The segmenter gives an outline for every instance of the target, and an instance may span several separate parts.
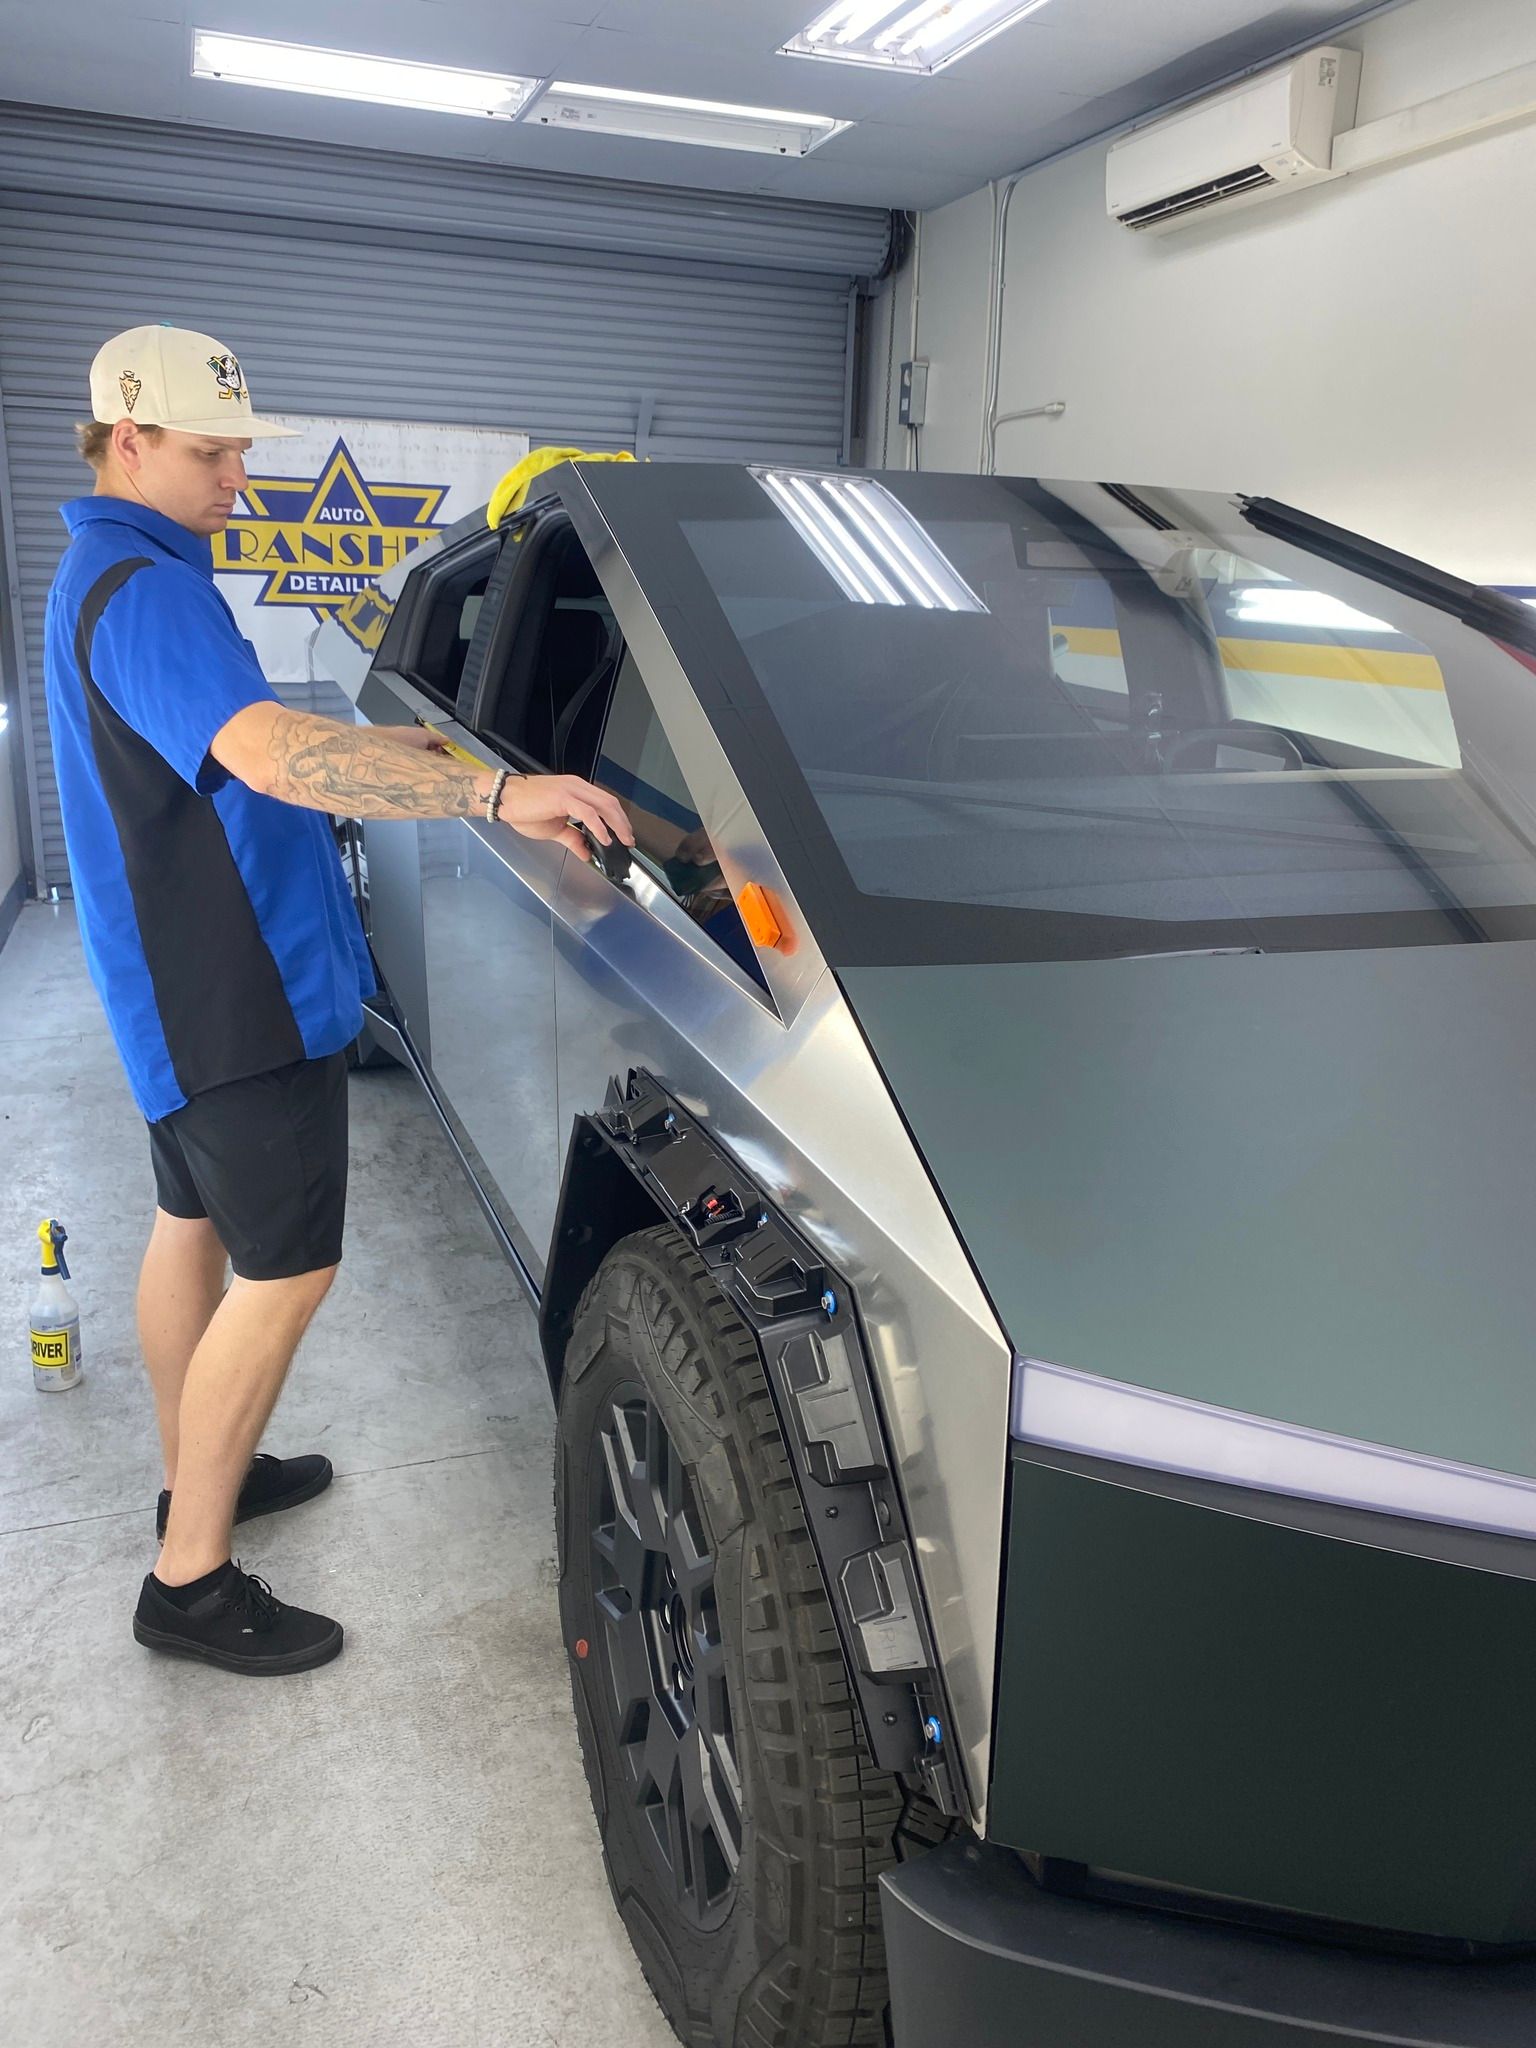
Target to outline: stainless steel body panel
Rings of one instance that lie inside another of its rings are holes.
[[[522,839],[507,826],[451,820],[420,825],[425,978],[438,997],[429,1066],[439,1093],[451,1107],[502,1195],[524,1241],[518,1247],[537,1278],[544,1270],[559,1189],[551,899],[564,855],[559,848]]]
[[[396,1007],[472,1162],[498,1195],[501,1221],[536,1281],[545,1269],[560,1180],[554,1040],[552,906],[565,853],[551,844],[527,840],[506,826],[448,818],[414,824],[368,823],[371,891],[375,842],[383,845],[387,906],[375,922],[374,947],[393,995],[398,973],[408,992]],[[420,697],[401,677],[372,677],[362,700],[377,723],[388,723],[422,704],[445,740],[491,767],[497,759],[476,736]],[[430,1030],[431,990],[437,990],[437,1030]],[[413,877],[416,897],[413,913],[408,898]]]
[[[596,870],[568,860],[556,906],[556,1014],[560,1129],[601,1106],[610,1078],[644,1066],[685,1102],[859,1291],[972,1801],[981,1815],[987,1776],[1002,1534],[1011,1351],[861,1034],[669,641],[599,513],[573,489],[564,493],[579,535],[599,572],[732,890],[758,880],[778,899],[795,950],[761,953],[774,1007],[662,896],[655,914]]]
[[[912,1528],[973,1805],[981,1818],[988,1770],[1011,1354],[832,974],[824,974],[788,1028],[667,934],[598,871],[568,861],[557,908],[555,972],[560,1124],[601,1107],[610,1077],[644,1066],[668,1086],[856,1288]]]
[[[405,821],[369,821],[365,836],[370,916],[370,944],[401,1021],[408,1030],[423,1061],[430,1062],[430,1003],[424,951],[421,862],[417,824]]]
[[[1536,1476],[1536,1385],[1529,1362],[1536,1319],[1536,1267],[1526,1250],[1536,1201],[1536,944],[1510,944],[851,972],[850,994],[1019,1350],[1069,1368],[1313,1430],[1491,1470]]]
[[[686,779],[733,895],[753,881],[767,889],[784,913],[787,944],[758,954],[774,1006],[786,1024],[792,1023],[803,1001],[822,976],[826,964],[811,934],[810,926],[698,700],[668,636],[600,512],[574,485],[564,496],[575,530],[608,593],[627,645],[636,660],[668,740]],[[700,932],[696,941],[716,960],[719,950]]]
[[[365,831],[371,943],[400,1020],[409,1031],[418,1056],[430,1066],[431,1042],[430,1001],[423,922],[421,829],[415,822],[371,820]],[[421,722],[443,725],[445,715],[400,674],[367,666],[367,658],[333,621],[326,622],[319,645],[329,650],[337,677],[355,705],[359,722],[385,726]],[[385,581],[398,586],[417,561],[392,568]],[[439,552],[435,541],[417,554]]]
[[[546,1266],[566,1141],[575,1116],[601,1108],[611,1079],[643,1065],[688,1104],[858,1290],[953,1713],[951,1736],[978,1817],[985,1810],[1012,1353],[833,977],[665,632],[596,509],[574,481],[564,500],[605,587],[733,892],[755,880],[771,893],[789,938],[785,947],[760,954],[767,993],[637,867],[629,886],[508,828],[456,822],[392,830],[420,834],[422,980],[437,1000],[429,1070],[446,1110],[492,1184],[504,1222],[536,1278]],[[373,676],[359,694],[361,710],[379,722],[421,715],[482,761],[496,756],[397,677]]]
[[[1519,609],[1261,501],[1202,502],[1182,529],[1123,489],[913,477],[845,506],[846,479],[805,482],[798,536],[774,527],[758,471],[567,467],[524,529],[508,624],[529,635],[500,675],[506,635],[476,630],[457,708],[516,745],[590,762],[603,702],[613,705],[598,772],[646,822],[675,825],[629,873],[467,823],[420,831],[415,904],[386,851],[392,932],[409,1056],[427,1019],[425,1081],[492,1217],[543,1301],[554,1348],[610,1235],[546,1266],[571,1128],[641,1069],[675,1102],[670,1137],[655,1102],[633,1107],[657,1148],[611,1198],[600,1133],[573,1155],[570,1220],[632,1230],[658,1184],[679,1214],[704,1213],[692,1158],[665,1181],[669,1145],[722,1149],[855,1292],[945,1692],[947,1753],[977,1821],[1020,1849],[1250,1907],[1436,1937],[1454,1927],[1313,1887],[1307,1858],[1337,1877],[1329,1825],[1367,1875],[1387,1831],[1348,1821],[1357,1774],[1308,1821],[1284,1744],[1320,1700],[1338,1715],[1314,1752],[1339,1765],[1383,1709],[1382,1814],[1439,1762],[1445,1711],[1401,1712],[1415,1637],[1374,1594],[1383,1645],[1356,1661],[1359,1712],[1339,1707],[1339,1677],[1368,1630],[1314,1654],[1342,1581],[1337,1528],[1280,1572],[1296,1649],[1243,1642],[1253,1615],[1281,1612],[1238,1540],[1306,1501],[1313,1517],[1355,1516],[1362,1570],[1378,1575],[1389,1516],[1415,1559],[1450,1516],[1448,1487],[1516,1472],[1536,1486],[1536,1415],[1522,1370],[1536,1296],[1520,1233],[1536,1192],[1527,1025],[1536,991],[1536,831],[1526,833],[1528,686],[1536,635]],[[1127,1466],[1165,1475],[1147,1497],[1247,1481],[1261,1508],[1208,1504],[1186,1554],[1053,1501],[1021,1550],[1018,1476],[1043,1444],[1120,1463],[1092,1484],[1119,1501]],[[1485,747],[1520,787],[1505,819],[1441,760],[1389,744],[1430,719],[1349,705],[1343,738],[1234,695],[1233,675],[1441,693],[1467,757]],[[717,918],[720,898],[690,879],[699,824],[731,892],[766,890],[786,941],[735,962],[684,906]],[[1259,1875],[1180,1860],[1209,1775],[1224,1753],[1234,1789],[1203,1816],[1219,1849],[1250,1792],[1274,1802]],[[653,723],[605,625],[602,663],[540,616],[594,597],[560,512],[586,548],[655,714]],[[977,627],[844,608],[891,601],[859,574],[839,505],[904,589],[972,598],[947,606]],[[1508,1704],[1477,1608],[1483,1582],[1431,1577],[1469,1648],[1446,1668]],[[381,672],[357,692],[365,717],[423,716],[483,760],[491,751]],[[1468,1766],[1476,1796],[1502,1800],[1519,1773],[1519,1712],[1508,1710],[1509,1756]],[[1119,1832],[1152,1813],[1160,1793],[1167,1823],[1112,1854],[1082,1830],[1097,1797]],[[406,668],[437,572],[405,596],[392,645]],[[1234,769],[1215,750],[1241,725],[1290,745]],[[1375,1445],[1397,1448],[1390,1495],[1354,1482]],[[1208,586],[1223,586],[1230,623],[1297,632],[1220,635]],[[1101,1746],[1068,1785],[1069,1739],[1097,1727]],[[1063,1803],[1059,1846],[1034,1832],[1051,1795]],[[1010,1492],[1009,1423],[1016,1364],[1021,1438]],[[1072,1691],[1098,1630],[1101,1680]],[[1223,545],[1196,563],[1197,511]],[[1317,808],[1325,786],[1352,799],[1342,821]],[[1038,1617],[1063,1585],[1054,1647]],[[1166,1759],[1182,1743],[1189,1783],[1173,1787]],[[1058,1726],[1020,1713],[1049,1696]],[[1517,1819],[1509,1885],[1524,1883]]]

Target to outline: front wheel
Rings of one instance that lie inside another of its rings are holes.
[[[851,2048],[885,2041],[885,1977],[877,1878],[894,1859],[901,1787],[870,1763],[831,1611],[753,1338],[686,1239],[669,1225],[628,1237],[609,1254],[583,1300],[567,1350],[559,1411],[556,1492],[563,1624],[584,1758],[614,1897],[652,1988],[678,2035],[693,2048]]]

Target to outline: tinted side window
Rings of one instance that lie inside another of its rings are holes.
[[[734,962],[763,986],[767,986],[754,948],[715,856],[681,769],[659,721],[634,656],[626,651],[616,680],[593,778],[620,799],[636,833],[635,859]]]
[[[586,553],[574,533],[565,527],[552,535],[510,544],[540,548],[529,582],[508,597],[515,609],[502,645],[492,647],[478,714],[480,734],[502,750],[519,754],[546,770],[590,776],[621,649],[614,615]]]
[[[430,580],[423,617],[412,622],[411,650],[402,671],[428,696],[446,711],[454,711],[466,659],[495,559],[495,550],[481,548],[455,569],[442,571]]]

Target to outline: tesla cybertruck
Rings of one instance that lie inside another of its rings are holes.
[[[499,529],[472,517],[414,553],[321,641],[363,720],[424,723],[477,762],[591,776],[627,804],[637,847],[580,857],[479,821],[348,827],[380,985],[369,1036],[417,1074],[538,1317],[558,1421],[560,1608],[589,1783],[617,1908],[671,2024],[695,2048],[883,2042],[902,2048],[1294,2048],[1349,2039],[1476,2048],[1536,2040],[1536,888],[1536,614],[1268,499],[960,475],[566,463]]]

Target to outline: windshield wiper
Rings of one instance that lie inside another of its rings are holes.
[[[1107,958],[1126,961],[1154,959],[1237,957],[1262,956],[1266,949],[1256,945],[1241,946],[1240,945],[1174,949],[1157,949],[1135,953],[1107,955]]]
[[[1145,503],[1143,499],[1127,485],[1101,482],[1099,488],[1154,529],[1160,531],[1175,531],[1174,523]]]
[[[1249,524],[1265,535],[1303,547],[1342,568],[1364,576],[1451,615],[1484,634],[1528,654],[1536,654],[1536,611],[1492,588],[1468,582],[1270,498],[1238,498],[1239,507]]]

